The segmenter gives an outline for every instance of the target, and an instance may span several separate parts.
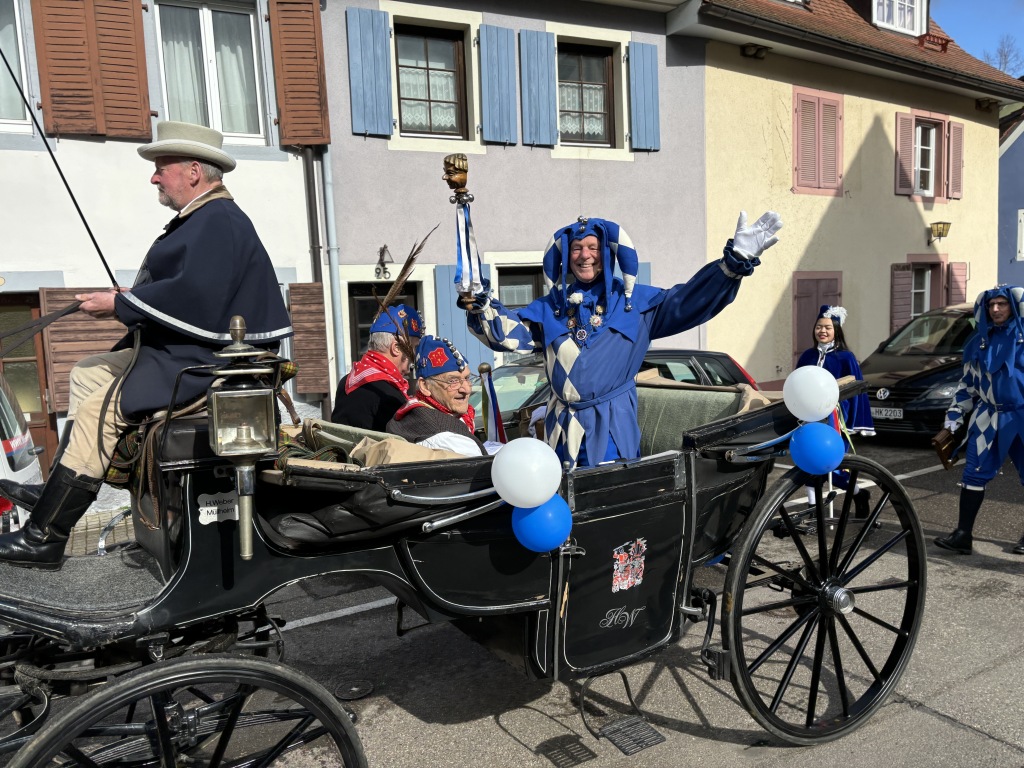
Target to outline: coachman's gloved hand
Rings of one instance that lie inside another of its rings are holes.
[[[780,215],[772,211],[767,212],[752,224],[747,225],[747,215],[745,211],[741,211],[738,220],[732,248],[735,255],[744,259],[759,258],[763,252],[775,244],[778,240],[776,233],[783,225]]]

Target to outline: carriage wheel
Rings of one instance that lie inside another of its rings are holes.
[[[180,659],[156,664],[91,693],[49,723],[14,758],[9,768],[92,766],[115,765],[122,767],[179,766],[273,765],[279,756],[294,765],[309,764],[365,768],[366,764],[358,738],[346,712],[324,688],[310,678],[286,666],[254,658],[212,657]]]
[[[727,575],[722,613],[723,643],[729,654],[735,690],[748,711],[768,731],[787,742],[804,745],[833,740],[861,726],[893,691],[910,658],[922,620],[926,578],[925,544],[919,522],[910,500],[896,479],[876,462],[850,455],[841,466],[850,471],[850,486],[870,487],[871,511],[866,520],[856,520],[852,494],[829,489],[826,478],[791,470],[770,489],[746,524]],[[808,504],[805,484],[815,487],[816,503]]]

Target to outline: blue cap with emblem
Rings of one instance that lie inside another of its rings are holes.
[[[404,331],[408,336],[419,339],[423,332],[423,322],[415,308],[405,304],[399,304],[390,306],[382,310],[370,326],[370,333],[386,333],[399,334]]]
[[[439,339],[430,335],[425,335],[419,343],[416,354],[416,375],[420,378],[427,378],[449,372],[461,372],[469,365],[463,356],[447,338]]]

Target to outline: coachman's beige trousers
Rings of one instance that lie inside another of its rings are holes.
[[[70,375],[69,407],[68,418],[74,421],[67,449],[60,460],[60,464],[73,471],[91,478],[100,479],[104,477],[120,435],[127,427],[119,408],[120,391],[115,392],[104,410],[104,403],[110,391],[122,383],[120,376],[130,364],[133,354],[132,348],[87,357],[76,364]]]

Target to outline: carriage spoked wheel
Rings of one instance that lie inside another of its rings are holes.
[[[848,471],[849,488],[868,488],[871,497],[868,519],[856,519],[853,494],[829,487],[827,476],[813,477],[795,468],[782,477],[762,499],[742,531],[727,574],[722,612],[723,644],[729,654],[733,684],[744,706],[765,729],[787,742],[804,745],[834,740],[863,725],[894,689],[908,663],[922,622],[926,579],[926,556],[923,534],[912,503],[896,479],[880,465],[863,457],[847,456],[840,468]],[[815,503],[808,502],[806,486],[815,488]]]
[[[179,766],[275,765],[279,759],[291,765],[309,764],[365,768],[366,761],[357,735],[345,710],[321,685],[294,669],[257,658],[217,656],[201,658],[190,657],[158,663],[90,693],[51,721],[15,756],[9,768],[25,768],[42,765],[63,767],[116,765],[122,767]]]

